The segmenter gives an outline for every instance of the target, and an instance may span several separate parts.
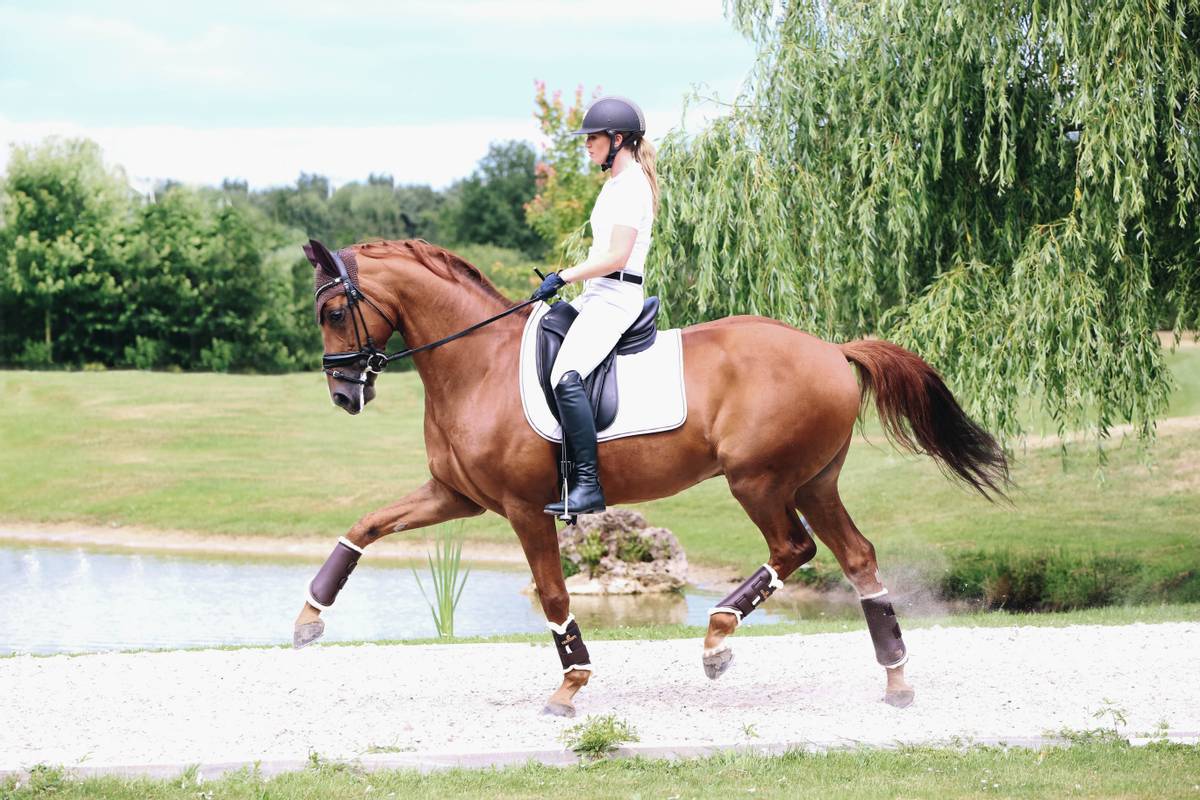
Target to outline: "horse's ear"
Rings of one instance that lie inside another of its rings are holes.
[[[306,257],[315,269],[320,267],[311,244],[305,244],[301,246]]]
[[[309,245],[305,247],[305,252],[315,267],[319,267],[328,275],[332,278],[340,277],[340,272],[329,250],[320,241],[313,239],[309,239]]]

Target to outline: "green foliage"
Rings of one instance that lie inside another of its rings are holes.
[[[162,365],[164,348],[159,340],[147,338],[136,334],[133,345],[127,345],[124,349],[124,362],[131,367],[138,369],[153,369]]]
[[[527,142],[515,141],[493,142],[472,175],[455,183],[448,191],[442,218],[445,239],[460,246],[464,244],[491,244],[524,252],[537,258],[545,248],[538,234],[525,223],[524,207],[535,195],[535,152]]]
[[[256,194],[254,202],[276,223],[296,230],[306,239],[310,237],[321,239],[331,246],[338,244],[334,236],[339,230],[329,206],[329,199],[332,192],[328,179],[323,176],[301,172],[294,187],[281,187]]]
[[[334,191],[325,177],[302,172],[295,186],[277,187],[247,194],[248,200],[279,225],[298,231],[305,238],[317,238],[332,246],[342,246],[370,239],[393,239],[422,238],[433,242],[443,238],[439,220],[445,201],[445,196],[426,185],[396,185],[391,175],[371,175],[366,183],[350,182]]]
[[[130,367],[159,367],[172,364],[222,371],[282,371],[314,364],[320,343],[306,299],[311,292],[311,270],[300,277],[292,267],[300,258],[285,233],[270,223],[256,207],[213,191],[174,187],[160,193],[142,209],[141,235],[126,290],[130,302],[122,316],[123,329],[159,343],[159,353],[151,364],[129,360]]]
[[[594,571],[606,553],[607,549],[598,531],[589,531],[580,542],[577,549],[581,560],[588,569],[589,577],[594,577]]]
[[[190,764],[184,768],[176,779],[179,788],[186,789],[190,787],[197,787],[201,785],[202,781],[200,774],[200,764]]]
[[[647,562],[653,561],[653,556],[649,542],[636,531],[632,531],[618,541],[617,550],[617,558],[628,563]]]
[[[21,351],[13,360],[15,366],[34,369],[53,366],[53,348],[52,343],[43,341],[27,340],[21,343]]]
[[[799,583],[818,591],[830,591],[835,590],[842,585],[844,578],[841,569],[835,561],[819,558],[807,563],[797,570],[786,581],[790,583]]]
[[[312,365],[321,344],[302,299],[311,295],[311,269],[297,275],[298,241],[268,220],[241,195],[169,185],[149,199],[136,197],[121,174],[106,169],[94,142],[49,140],[37,147],[14,148],[3,188],[5,219],[0,232],[0,314],[0,362],[28,366],[131,366],[145,369],[179,367],[270,372]]]
[[[984,608],[1018,611],[1052,611],[1091,608],[1135,600],[1150,601],[1157,592],[1144,580],[1145,567],[1133,559],[1115,556],[1083,555],[1060,550],[1052,553],[1018,554],[1009,551],[989,552],[978,551],[953,555],[940,583],[941,593],[946,599],[964,599],[979,602]],[[1190,575],[1187,579],[1194,585],[1200,582],[1200,576]]]
[[[59,766],[52,766],[44,763],[35,765],[29,769],[29,775],[25,788],[29,797],[47,797],[65,793],[70,787],[70,782],[65,770]]]
[[[1130,747],[1129,742],[1121,729],[1127,726],[1127,710],[1107,698],[1102,698],[1102,704],[1092,714],[1093,719],[1109,721],[1109,725],[1085,730],[1062,728],[1056,734],[1073,746],[1083,746],[1091,744],[1098,744],[1119,747]],[[1165,733],[1167,729],[1161,721],[1159,726],[1160,740],[1165,742]]]
[[[236,361],[236,352],[232,343],[218,339],[214,339],[209,347],[202,348],[200,354],[200,364],[205,369],[216,372],[229,372]]]
[[[115,329],[122,302],[120,267],[124,260],[132,227],[133,194],[121,173],[105,167],[98,147],[90,141],[50,139],[37,146],[13,147],[3,187],[3,225],[0,229],[0,316],[5,320],[0,330],[0,352],[5,360],[35,366],[102,360],[116,342]]]
[[[1153,332],[1157,324],[1195,325],[1200,316],[1200,217],[1196,200],[1200,171],[1200,2],[1134,5],[1116,1],[997,4],[975,0],[950,6],[905,0],[876,3],[731,0],[733,22],[760,48],[757,65],[729,113],[692,138],[677,134],[664,141],[658,168],[664,191],[648,270],[673,325],[737,313],[771,315],[835,340],[878,333],[918,351],[945,373],[972,413],[1008,435],[1021,429],[1015,410],[1023,399],[1036,394],[1058,427],[1106,429],[1126,419],[1144,436],[1164,410],[1169,382]]]
[[[1111,724],[1112,729],[1116,732],[1119,728],[1127,725],[1127,713],[1124,708],[1116,704],[1108,698],[1102,698],[1102,706],[1092,713],[1094,719],[1102,720],[1107,717]]]
[[[365,754],[373,754],[396,753],[413,752],[416,748],[411,745],[399,745],[397,737],[391,744],[385,745],[370,745],[362,752]]]
[[[194,188],[167,180],[148,198],[137,196],[120,172],[105,167],[98,147],[90,141],[49,139],[37,146],[14,148],[0,194],[0,364],[34,368],[93,365],[159,369],[274,372],[315,367],[321,350],[319,332],[312,319],[312,269],[298,247],[311,235],[337,247],[371,239],[438,238],[469,242],[467,260],[477,260],[502,291],[520,299],[536,285],[532,269],[542,249],[541,239],[523,222],[524,205],[534,194],[532,148],[520,141],[494,145],[473,176],[446,193],[423,186],[397,186],[390,175],[371,175],[365,183],[352,182],[333,190],[327,177],[302,172],[295,185],[251,192],[243,182],[226,181],[220,189]]]
[[[454,252],[481,270],[502,293],[514,300],[526,299],[541,282],[534,270],[541,266],[539,262],[531,259],[521,251],[488,244],[468,244],[457,247]]]
[[[565,729],[560,736],[560,740],[570,749],[582,757],[596,759],[602,758],[617,750],[622,744],[641,741],[632,725],[612,714],[601,716],[589,716],[585,721]]]
[[[305,771],[309,773],[326,777],[342,775],[356,775],[362,772],[360,768],[342,761],[332,760],[320,755],[316,750],[310,749]],[[261,782],[261,776],[253,776],[258,777]]]
[[[536,183],[537,193],[525,207],[525,219],[563,263],[569,263],[563,245],[568,238],[579,236],[578,232],[587,224],[593,206],[604,180],[603,174],[595,170],[586,156],[581,137],[570,133],[581,126],[585,110],[582,84],[576,88],[572,105],[568,107],[564,104],[561,91],[556,91],[548,98],[545,83],[538,80],[536,84],[535,117],[548,141],[536,166]],[[600,93],[598,86],[592,94],[593,101]]]
[[[440,530],[435,539],[434,553],[427,556],[430,572],[433,600],[429,598],[420,576],[415,569],[411,570],[428,605],[439,637],[453,637],[455,611],[470,572],[470,567],[460,574],[463,537],[461,527],[452,530],[449,526],[440,526]]]

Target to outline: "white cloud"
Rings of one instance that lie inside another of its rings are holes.
[[[615,5],[594,0],[464,0],[407,0],[402,5],[404,15],[425,19],[506,21],[516,23],[523,21],[562,24],[593,24],[611,25],[617,23],[708,22],[724,20],[723,0],[642,0],[634,6]],[[393,0],[351,0],[343,4],[331,4],[322,0],[287,0],[280,5],[289,13],[312,17],[340,16],[349,13],[364,16],[395,14],[397,5]]]
[[[51,136],[91,138],[100,145],[109,164],[121,165],[134,183],[143,189],[162,179],[170,178],[196,184],[219,184],[223,178],[245,179],[253,188],[292,183],[301,171],[326,175],[336,184],[365,179],[371,173],[391,173],[399,183],[429,183],[438,188],[470,173],[493,139],[535,139],[540,135],[533,120],[481,120],[448,124],[366,127],[253,128],[199,129],[177,126],[90,127],[67,123],[15,123],[0,118],[0,141],[10,144],[27,144]]]
[[[105,75],[110,80],[142,80],[149,69],[157,79],[170,79],[187,85],[268,89],[283,84],[284,76],[272,76],[273,60],[281,57],[279,41],[272,39],[266,40],[249,26],[211,23],[180,29],[176,35],[167,35],[144,24],[120,17],[87,13],[64,14],[51,9],[21,9],[0,7],[0,26],[38,40],[52,36],[61,48],[87,60],[87,69]]]
[[[50,136],[91,139],[100,145],[109,164],[121,166],[135,186],[144,191],[165,178],[196,184],[218,185],[225,178],[246,180],[252,188],[293,183],[301,171],[325,175],[336,185],[365,178],[372,173],[391,173],[399,183],[427,183],[439,189],[471,173],[493,140],[521,139],[540,144],[542,137],[533,118],[487,119],[440,124],[363,127],[226,127],[207,129],[161,125],[99,127],[63,122],[16,122],[0,117],[0,144],[32,144]],[[680,109],[645,109],[652,140],[680,124]],[[724,110],[717,106],[692,106],[687,114],[686,129],[693,130]]]

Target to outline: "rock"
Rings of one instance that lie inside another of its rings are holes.
[[[630,594],[645,593],[638,581],[622,577],[592,578],[585,574],[578,574],[565,579],[569,595],[591,595]]]
[[[676,537],[665,528],[650,527],[642,514],[632,510],[613,508],[597,514],[580,516],[576,525],[566,527],[559,534],[560,551],[565,571],[569,573],[566,583],[569,594],[576,595],[604,595],[672,592],[681,590],[687,583],[687,559]]]

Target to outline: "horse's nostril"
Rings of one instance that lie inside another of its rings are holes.
[[[349,396],[341,392],[336,392],[333,398],[335,405],[344,408],[348,408],[351,402]]]

